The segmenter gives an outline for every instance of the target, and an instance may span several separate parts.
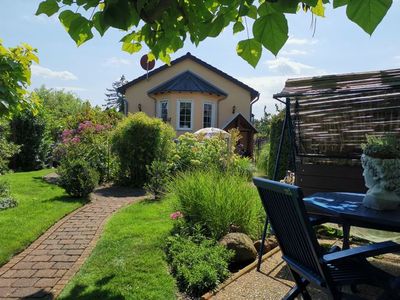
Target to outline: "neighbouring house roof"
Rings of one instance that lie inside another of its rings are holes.
[[[235,123],[240,120],[240,122],[243,122],[251,129],[256,133],[258,132],[256,128],[254,127],[252,123],[247,120],[240,112],[233,114],[231,118],[222,126],[222,129],[226,130],[228,128],[236,127]]]
[[[214,94],[218,96],[227,96],[227,93],[203,79],[197,75],[192,72],[188,70],[179,74],[171,79],[148,91],[148,94],[153,94],[169,92],[194,92],[209,93]]]
[[[170,62],[171,67],[172,66],[181,62],[186,59],[190,59],[195,62],[216,73],[226,79],[246,90],[250,92],[251,100],[253,100],[259,96],[259,92],[242,82],[213,66],[198,58],[194,56],[189,52],[187,54],[180,57]],[[130,87],[166,69],[170,66],[166,64],[162,66],[149,72],[137,78],[118,88],[119,91],[123,93]]]

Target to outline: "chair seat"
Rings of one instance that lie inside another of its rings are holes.
[[[336,284],[341,285],[363,283],[374,285],[378,282],[381,282],[389,278],[388,274],[380,269],[375,267],[369,262],[365,259],[354,259],[342,260],[337,262],[325,264],[332,279]]]

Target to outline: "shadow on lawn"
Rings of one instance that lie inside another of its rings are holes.
[[[60,298],[66,300],[91,300],[95,299],[108,300],[122,300],[126,298],[121,295],[119,295],[114,292],[108,291],[103,289],[104,285],[105,285],[111,280],[115,277],[115,275],[111,275],[98,280],[95,284],[95,289],[90,288],[90,291],[86,291],[90,286],[79,284],[75,285],[70,291],[67,296]]]

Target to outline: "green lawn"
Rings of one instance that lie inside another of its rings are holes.
[[[172,210],[171,200],[165,199],[161,202],[145,201],[134,204],[122,210],[112,217],[106,226],[102,236],[92,254],[78,273],[71,281],[63,291],[59,299],[97,299],[108,300],[131,299],[162,300],[174,299],[177,291],[173,277],[169,274],[162,247],[172,226],[172,222],[169,217]]]
[[[31,172],[15,173],[8,174],[0,177],[0,179],[5,179],[10,182],[13,196],[18,200],[19,205],[15,208],[0,211],[0,266],[6,263],[11,257],[25,248],[36,239],[57,221],[70,212],[83,205],[84,200],[69,197],[62,188],[44,182],[41,177],[55,170],[43,170]]]

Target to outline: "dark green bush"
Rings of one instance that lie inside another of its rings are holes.
[[[66,191],[70,195],[76,197],[85,197],[92,192],[99,182],[99,173],[93,168],[85,160],[79,159],[73,160],[67,160],[63,161],[63,164],[59,167],[57,171],[60,176],[60,184]]]
[[[156,200],[161,198],[165,194],[167,190],[167,186],[169,182],[171,169],[170,164],[164,161],[155,160],[157,161],[153,161],[151,165],[147,167],[148,176],[149,178],[147,182],[144,187],[149,194],[153,195]]]
[[[268,175],[268,164],[270,148],[270,144],[269,143],[265,143],[261,148],[257,156],[256,162],[258,171],[266,175],[267,173]]]
[[[176,135],[171,126],[164,123],[159,119],[150,117],[143,113],[138,113],[130,115],[119,124],[116,129],[112,139],[112,151],[118,156],[120,173],[119,176],[119,181],[123,184],[139,187],[142,187],[148,180],[147,166],[150,166],[154,160],[165,161],[169,159],[173,144],[172,138]]]
[[[275,115],[271,119],[270,145],[269,157],[268,162],[268,171],[267,176],[271,179],[273,179],[274,172],[275,166],[279,145],[282,127],[284,120],[285,116],[285,112],[284,110]],[[294,167],[292,159],[290,145],[290,141],[288,135],[288,130],[287,130],[284,138],[278,171],[276,181],[284,178],[287,170],[294,170]]]
[[[231,227],[235,226],[236,230],[248,234],[257,239],[261,230],[265,216],[256,188],[240,175],[234,174],[229,174],[216,170],[210,169],[208,170],[199,170],[182,174],[175,179],[170,185],[169,189],[177,200],[177,210],[182,212],[186,222],[190,225],[200,224],[204,229],[207,236],[218,239],[230,231]]]
[[[5,173],[9,170],[9,166],[10,160],[19,150],[19,146],[15,145],[15,144],[9,141],[9,136],[10,134],[9,129],[9,125],[7,121],[3,119],[2,121],[0,118],[0,175]]]
[[[233,256],[233,253],[222,246],[217,244],[214,240],[204,239],[197,242],[187,237],[178,236],[168,237],[167,244],[167,248],[166,252],[168,261],[171,267],[172,272],[176,278],[180,290],[192,296],[196,297],[200,296],[206,292],[211,290],[228,277],[230,273],[228,269],[229,262]]]
[[[15,144],[20,145],[20,151],[12,157],[11,165],[14,170],[30,171],[42,168],[48,163],[51,151],[50,147],[52,143],[46,133],[46,127],[45,120],[41,114],[35,115],[30,111],[23,111],[14,115],[14,116],[10,123],[10,140]]]

